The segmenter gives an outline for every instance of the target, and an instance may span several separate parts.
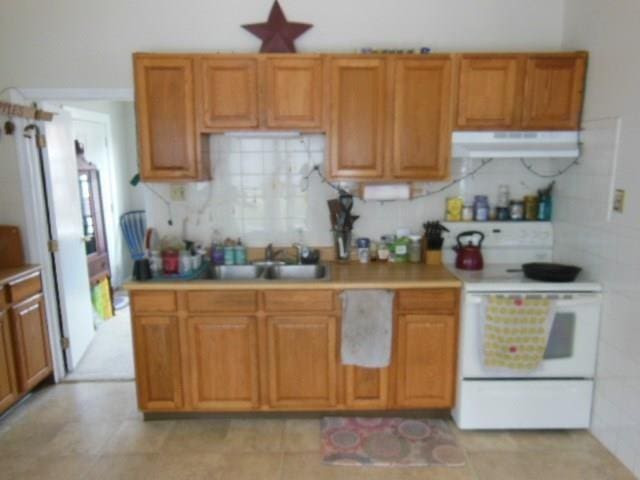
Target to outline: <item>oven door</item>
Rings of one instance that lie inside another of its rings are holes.
[[[484,368],[482,357],[483,327],[482,322],[487,294],[468,293],[465,295],[460,340],[462,378],[590,378],[594,376],[596,360],[601,304],[601,295],[576,293],[555,295],[526,293],[533,296],[547,296],[555,300],[555,313],[544,358],[539,367],[534,372],[524,373]],[[521,292],[501,292],[500,295],[526,295]]]

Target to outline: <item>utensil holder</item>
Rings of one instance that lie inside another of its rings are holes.
[[[425,260],[427,265],[441,265],[442,263],[442,250],[426,250]]]
[[[348,262],[351,257],[351,248],[352,234],[351,230],[333,230],[334,237],[334,241],[335,257],[337,261]]]

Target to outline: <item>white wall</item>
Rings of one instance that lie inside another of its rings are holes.
[[[0,85],[40,88],[100,87],[119,88],[132,86],[131,54],[135,51],[219,51],[253,52],[259,49],[260,41],[239,25],[265,21],[271,8],[272,0],[135,0],[88,0],[59,0],[48,2],[33,0],[3,0],[0,18]],[[414,47],[429,46],[436,50],[551,50],[559,48],[562,36],[563,0],[405,0],[398,2],[383,0],[318,1],[282,0],[281,4],[288,19],[315,24],[296,43],[299,51],[352,51],[368,46],[391,47]]]
[[[0,115],[0,224],[7,225],[15,225],[19,227],[23,238],[23,246],[26,256],[27,252],[27,246],[24,240],[24,236],[26,232],[26,223],[27,219],[23,201],[20,171],[16,155],[16,139],[22,139],[22,132],[20,127],[16,127],[16,131],[14,135],[9,136],[4,134],[4,122],[8,119]],[[0,96],[2,100],[9,101],[9,98]]]
[[[637,158],[640,147],[640,62],[638,58],[640,3],[636,0],[618,0],[611,2],[596,0],[567,0],[564,40],[564,49],[584,49],[590,51],[584,118],[584,153],[581,165],[571,171],[559,184],[555,227],[557,240],[556,259],[583,265],[590,274],[603,283],[606,290],[602,324],[592,430],[597,437],[636,474],[640,476],[640,252],[640,163]],[[625,213],[610,213],[612,188],[625,188],[627,193]]]

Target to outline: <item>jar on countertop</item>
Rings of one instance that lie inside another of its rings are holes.
[[[489,206],[488,197],[485,195],[476,195],[474,199],[474,219],[477,221],[488,221],[489,217]]]
[[[422,236],[413,234],[409,238],[410,240],[408,258],[409,256],[409,262],[414,263],[420,263],[422,256]]]

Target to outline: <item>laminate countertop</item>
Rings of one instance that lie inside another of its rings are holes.
[[[459,288],[463,284],[443,266],[438,266],[422,264],[399,264],[374,262],[366,264],[352,262],[347,264],[329,262],[330,274],[329,279],[317,280],[214,280],[209,279],[199,280],[166,280],[132,281],[126,283],[124,287],[129,290],[235,290],[258,289],[267,290],[336,289],[394,289],[419,288],[424,289],[435,288]]]
[[[12,282],[20,278],[35,272],[36,272],[42,269],[39,265],[24,265],[24,266],[8,268],[0,268],[0,285],[4,285]]]

